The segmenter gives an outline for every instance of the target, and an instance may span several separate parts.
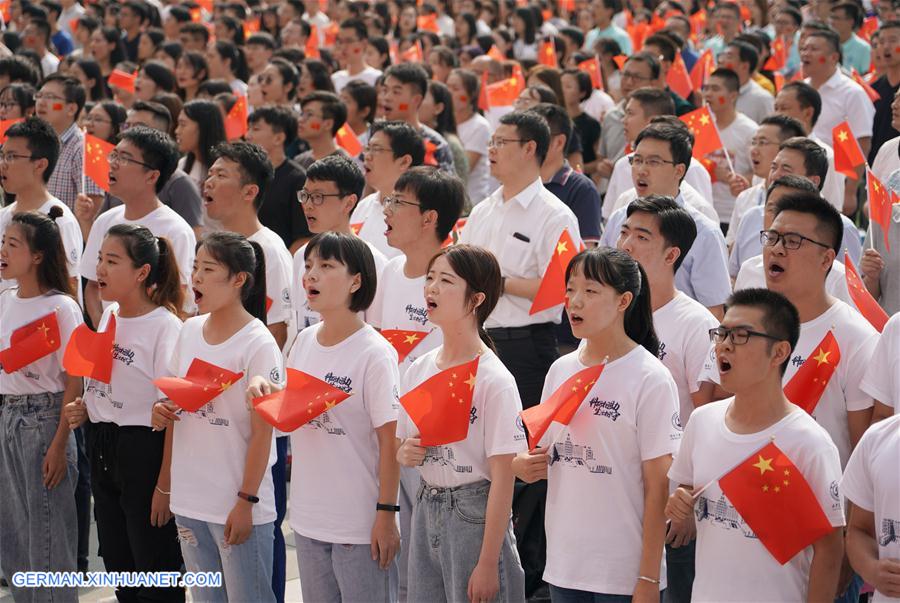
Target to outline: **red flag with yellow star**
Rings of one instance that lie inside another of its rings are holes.
[[[474,360],[439,372],[420,384],[400,398],[401,404],[418,429],[422,446],[436,446],[453,443],[465,439],[469,429],[473,395],[479,360],[477,356]]]
[[[284,389],[252,400],[255,409],[267,422],[283,432],[294,431],[351,396],[352,392],[346,392],[324,381],[296,369],[287,368],[287,385]]]
[[[783,565],[808,546],[829,533],[834,529],[801,471],[793,463],[772,441],[748,458],[718,481],[721,489],[761,542],[777,561]]]
[[[425,331],[404,330],[396,329],[386,329],[381,331],[382,336],[394,347],[398,354],[398,362],[402,363],[411,351],[427,336],[429,332]]]
[[[519,412],[526,430],[529,451],[533,451],[539,444],[540,440],[554,421],[567,426],[586,396],[602,373],[606,363],[584,369],[574,374],[561,385],[544,402]]]
[[[784,387],[784,393],[791,402],[802,408],[809,414],[813,413],[833,374],[841,358],[840,349],[833,333],[829,330],[817,346],[814,351],[804,362],[788,383]]]
[[[592,58],[578,63],[577,68],[586,73],[591,77],[592,84],[594,89],[603,90],[603,84],[599,59],[596,56]]]
[[[114,145],[89,134],[85,134],[85,150],[83,167],[85,175],[93,180],[95,184],[106,192],[110,191],[108,155],[115,149]]]
[[[349,125],[345,123],[337,132],[335,136],[335,142],[342,148],[352,157],[356,157],[363,151],[363,147],[355,133]]]
[[[488,51],[487,56],[497,61],[502,62],[508,58],[493,44]]]
[[[675,60],[667,75],[667,84],[673,91],[685,99],[690,96],[694,89],[692,80],[680,53],[676,53]]]
[[[692,155],[696,158],[701,158],[712,152],[722,149],[723,145],[716,127],[708,107],[704,106],[696,110],[683,115],[679,118],[687,125],[694,137],[694,143],[692,151]]]
[[[111,87],[115,87],[127,92],[134,93],[137,74],[137,72],[129,73],[115,68],[110,74],[108,78],[108,85]]]
[[[851,68],[851,78],[862,87],[871,101],[874,103],[878,101],[881,97],[879,93],[863,78],[855,68]]]
[[[834,167],[836,171],[844,174],[851,179],[858,180],[857,168],[865,164],[865,158],[859,145],[847,121],[845,121],[833,128]]]
[[[710,49],[707,49],[703,51],[691,70],[690,75],[694,90],[700,90],[709,76],[715,69],[715,60]]]
[[[235,382],[243,376],[243,372],[235,373],[195,357],[191,364],[184,378],[174,377],[158,378],[152,382],[174,403],[188,412],[195,412],[225,391]]]
[[[877,223],[881,226],[886,247],[890,251],[890,243],[888,234],[890,229],[890,223],[894,204],[900,201],[895,193],[883,184],[868,167],[866,171],[867,183],[868,201],[870,217],[870,221]]]
[[[438,16],[436,12],[428,15],[421,15],[417,17],[417,28],[418,30],[431,32],[436,34],[440,34],[440,29],[437,20]]]
[[[113,351],[116,329],[116,315],[111,314],[105,330],[101,332],[95,332],[85,324],[79,325],[73,332],[68,342],[63,359],[63,367],[68,375],[86,377],[94,379],[109,384],[111,379]]]
[[[0,145],[6,141],[6,132],[13,124],[18,123],[25,120],[22,118],[15,118],[17,119],[0,120]]]
[[[248,130],[248,106],[246,98],[239,94],[235,103],[226,116],[225,123],[226,138],[230,141],[237,140],[246,134]]]
[[[351,231],[354,235],[358,236],[361,230],[364,225],[364,221],[359,223],[351,223],[350,226]]]
[[[0,364],[5,373],[12,373],[54,352],[60,348],[61,340],[56,314],[54,311],[13,331],[10,338],[10,347],[0,351]]]
[[[422,63],[424,60],[424,54],[421,43],[420,41],[416,40],[414,44],[400,54],[400,62],[405,62]]]
[[[859,312],[868,320],[877,331],[882,332],[889,318],[886,312],[877,302],[867,289],[861,279],[849,255],[845,253],[844,261],[846,282],[849,292],[851,298]]]
[[[783,69],[786,65],[788,53],[784,38],[781,37],[777,37],[772,43],[770,56],[764,66],[764,70],[771,71],[777,71]]]
[[[538,63],[549,67],[556,68],[558,67],[558,63],[556,50],[553,37],[548,37],[543,39],[542,39],[538,53]]]
[[[578,252],[573,240],[567,229],[564,229],[555,245],[554,253],[544,273],[537,293],[528,312],[532,315],[565,302],[565,273],[569,263]]]
[[[317,59],[321,59],[321,54],[319,48],[319,37],[317,27],[318,26],[310,24],[310,32],[305,44],[304,53],[306,58]]]

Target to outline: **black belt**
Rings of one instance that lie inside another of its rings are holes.
[[[555,326],[551,321],[544,323],[540,323],[518,327],[505,327],[491,328],[487,329],[488,335],[494,340],[513,340],[530,338],[536,332],[548,330],[552,330]]]

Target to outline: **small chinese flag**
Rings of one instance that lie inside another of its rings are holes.
[[[889,318],[886,312],[877,302],[866,288],[859,275],[856,268],[848,254],[845,252],[844,262],[846,283],[852,300],[859,311],[877,331],[882,332]]]
[[[859,73],[855,68],[851,68],[851,73],[852,79],[862,87],[871,101],[874,103],[880,99],[880,95]]]
[[[553,421],[567,426],[583,401],[596,382],[605,367],[605,363],[584,369],[571,376],[544,401],[520,412],[520,416],[526,429],[529,451],[533,451],[539,444],[541,439]]]
[[[174,403],[188,412],[195,412],[222,393],[243,376],[243,372],[236,373],[199,359],[195,358],[191,363],[184,378],[174,377],[165,377],[154,380],[154,384]]]
[[[502,62],[506,60],[506,58],[500,50],[493,44],[488,51],[487,56],[497,61]]]
[[[845,121],[833,128],[834,164],[835,170],[846,175],[850,179],[858,180],[857,168],[865,164],[865,159],[857,141],[852,132],[848,123]]]
[[[425,152],[423,163],[429,166],[439,166],[436,156],[437,146],[430,140],[426,139],[424,142]]]
[[[416,40],[414,44],[400,54],[400,58],[401,62],[407,62],[422,63],[424,59],[424,53],[420,41]]]
[[[776,37],[772,44],[770,56],[763,68],[764,70],[773,71],[784,69],[787,61],[787,48],[784,39],[780,37]]]
[[[110,165],[109,167],[108,155],[115,149],[114,145],[89,134],[85,134],[85,150],[83,168],[86,176],[92,179],[96,185],[107,192],[110,190],[109,173]]]
[[[694,89],[692,81],[680,52],[676,54],[675,60],[667,75],[667,84],[672,90],[683,98],[688,98]]]
[[[13,331],[10,338],[10,347],[0,351],[0,364],[5,373],[12,373],[60,349],[61,339],[55,310],[46,315]]]
[[[870,221],[877,223],[881,226],[886,247],[890,250],[889,234],[891,218],[894,204],[900,200],[894,191],[889,189],[867,168],[866,170]]]
[[[326,46],[330,48],[334,46],[339,32],[339,25],[335,22],[331,22],[325,31],[324,38],[324,42]]]
[[[246,134],[248,130],[248,107],[246,98],[241,95],[237,95],[237,100],[225,118],[225,128],[227,140],[232,141],[240,138]]]
[[[404,330],[394,329],[386,329],[381,331],[382,336],[394,347],[398,354],[398,362],[402,363],[408,355],[429,333],[425,331]]]
[[[626,26],[626,31],[631,39],[633,52],[639,52],[642,48],[645,40],[650,34],[650,27],[648,23],[644,22],[639,22]]]
[[[802,408],[811,415],[814,411],[832,376],[841,358],[840,349],[833,333],[829,330],[810,356],[803,363],[791,379],[784,387],[784,393],[791,402]]]
[[[553,37],[548,37],[543,39],[542,39],[538,53],[538,63],[553,68],[558,68],[558,63],[555,45]]]
[[[603,83],[599,60],[597,56],[578,63],[577,68],[580,70],[589,74],[594,89],[603,90]]]
[[[358,236],[361,230],[364,225],[364,221],[359,223],[351,223],[350,226],[351,231],[354,235]]]
[[[874,15],[865,19],[862,26],[858,31],[858,35],[867,41],[870,41],[871,36],[879,27],[878,17]]]
[[[261,20],[259,16],[251,18],[244,22],[244,26],[245,32],[248,36],[259,32],[261,25]]]
[[[617,66],[620,71],[624,68],[624,66],[627,61],[628,57],[625,55],[615,55],[612,60]]]
[[[706,49],[701,54],[691,70],[690,75],[692,81],[693,89],[700,90],[705,83],[709,76],[715,68],[715,62],[711,49]]]
[[[265,311],[268,315],[268,313],[273,303],[273,301],[271,297],[267,296],[265,298]]]
[[[213,8],[213,0],[196,0],[197,4],[199,4],[207,13],[212,14],[214,9]]]
[[[573,240],[567,229],[564,229],[555,245],[554,253],[544,273],[536,295],[529,311],[531,315],[558,305],[565,302],[565,273],[569,263],[578,252]]]
[[[319,38],[317,28],[317,26],[310,24],[310,32],[305,44],[304,53],[307,58],[320,59],[321,55],[319,49]]]
[[[453,443],[465,439],[469,428],[474,388],[480,356],[472,361],[443,370],[420,384],[400,398],[400,402],[411,419],[418,428],[422,446],[436,446]]]
[[[691,24],[692,36],[695,38],[705,31],[708,19],[707,12],[703,7],[700,10],[689,17],[689,20]]]
[[[335,138],[337,145],[344,149],[352,157],[357,157],[363,150],[362,145],[350,126],[346,123],[337,131]]]
[[[202,10],[200,7],[190,8],[189,11],[190,17],[192,22],[200,22],[202,19]]]
[[[16,118],[18,119],[0,120],[0,144],[5,143],[6,139],[6,133],[9,128],[16,123],[24,121],[23,118]]]
[[[521,91],[519,84],[519,80],[514,76],[504,80],[487,85],[486,89],[487,105],[490,107],[500,107],[513,105]]]
[[[478,108],[486,112],[490,107],[488,96],[488,87],[487,72],[486,70],[482,72],[481,83],[479,89]]]
[[[105,330],[101,332],[92,331],[86,324],[79,325],[73,332],[66,347],[63,359],[63,367],[68,375],[86,377],[110,384],[113,358],[113,349],[116,331],[116,315],[111,314]]]
[[[785,564],[798,553],[834,529],[821,507],[816,497],[802,473],[784,453],[772,442],[753,454],[718,481],[721,489],[761,542],[779,563]]]
[[[679,117],[688,127],[694,137],[693,154],[694,158],[701,158],[712,152],[722,149],[723,145],[719,136],[718,131],[707,106],[705,106]]]
[[[776,94],[781,91],[784,86],[785,82],[784,75],[779,72],[775,72],[773,75]]]
[[[292,432],[353,395],[299,370],[287,368],[287,384],[285,389],[254,399],[253,404],[256,410],[267,422],[283,432]]]
[[[128,73],[115,68],[108,77],[108,85],[111,87],[115,87],[130,93],[135,93],[135,83],[138,72]]]
[[[441,32],[437,23],[437,13],[433,13],[428,15],[422,15],[417,18],[417,26],[418,30],[426,31],[438,34]]]
[[[79,17],[75,17],[75,18],[70,19],[68,23],[70,30],[72,34],[76,33],[78,27]]]

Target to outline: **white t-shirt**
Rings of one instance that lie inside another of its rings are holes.
[[[752,167],[749,155],[749,141],[759,127],[757,123],[742,113],[737,113],[734,121],[726,127],[719,130],[720,137],[731,158],[732,165],[736,173],[745,175],[752,172]],[[728,182],[718,181],[712,184],[713,204],[718,214],[720,222],[726,222],[730,220],[735,201],[735,197],[731,194]],[[726,166],[727,162],[723,151],[719,150],[709,154],[708,157],[714,159],[719,166]]]
[[[266,317],[268,326],[282,322],[287,323],[291,316],[291,280],[292,258],[281,237],[265,226],[249,236],[247,240],[257,242],[263,250],[266,264],[266,295],[272,302]]]
[[[386,224],[384,220],[383,208],[380,201],[380,193],[375,192],[360,200],[351,215],[350,222],[353,226],[361,225],[357,235],[379,251],[385,258],[389,259],[401,255],[400,250],[389,246],[386,237]]]
[[[290,524],[292,529],[303,536],[325,542],[345,544],[370,544],[379,493],[379,443],[375,429],[397,420],[398,394],[397,355],[391,345],[370,326],[366,325],[336,345],[324,347],[316,340],[322,323],[301,332],[288,357],[287,367],[298,369],[352,395],[291,433],[292,467],[290,501]]]
[[[734,291],[751,288],[767,288],[763,256],[759,254],[744,261],[739,270],[734,285]],[[840,261],[834,260],[831,269],[826,277],[825,284],[826,292],[849,305],[853,304],[846,282],[845,267]]]
[[[373,67],[366,65],[362,71],[356,74],[352,75],[345,69],[335,72],[331,77],[333,83],[335,88],[335,92],[339,94],[342,90],[349,82],[357,80],[363,81],[369,85],[374,87],[378,79],[382,75],[381,71]]]
[[[877,345],[869,361],[869,366],[860,385],[861,390],[883,404],[893,407],[896,412],[900,405],[900,313],[893,315],[886,324],[881,334]]]
[[[210,314],[205,314],[187,320],[183,325],[169,365],[169,374],[184,378],[193,360],[197,358],[236,373],[243,372],[242,377],[195,413],[181,412],[174,428],[171,470],[171,512],[206,522],[224,524],[237,499],[236,495],[242,485],[248,447],[251,435],[251,408],[246,398],[246,393],[251,377],[260,376],[280,385],[284,378],[283,358],[272,335],[261,321],[254,319],[227,340],[217,345],[207,343],[201,331]],[[274,521],[276,517],[273,483],[270,468],[276,459],[276,449],[271,445],[267,465],[257,493],[260,501],[252,506],[252,523],[258,525]]]
[[[467,191],[470,201],[473,205],[479,203],[490,194],[490,170],[488,156],[488,144],[491,134],[490,124],[484,116],[475,113],[471,118],[457,125],[457,133],[465,151],[481,154],[479,160],[470,169],[467,185]]]
[[[707,357],[710,343],[708,330],[718,326],[719,322],[706,307],[681,292],[677,292],[676,296],[665,305],[653,312],[653,324],[660,342],[659,358],[671,374],[676,384],[679,402],[680,425],[685,426],[695,406],[690,395],[698,391],[701,382],[700,375]]]
[[[751,434],[735,434],[725,424],[725,415],[734,398],[729,398],[696,408],[686,428],[679,452],[668,475],[675,483],[697,488],[721,477],[775,438],[775,444],[801,472],[832,525],[836,527],[844,525],[844,515],[838,485],[841,475],[838,453],[828,434],[805,412],[797,410],[765,430]],[[715,481],[696,500],[694,510],[697,528],[696,553],[692,600],[696,602],[755,601],[795,603],[806,600],[809,572],[812,559],[812,544],[782,566],[757,538]]]
[[[424,297],[425,277],[409,278],[404,275],[406,256],[400,256],[389,261],[382,271],[374,301],[366,313],[368,322],[374,327],[383,330],[395,329],[413,331],[423,331],[427,333],[409,353],[399,367],[401,377],[415,360],[442,344],[442,331],[429,321]]]
[[[114,343],[111,379],[109,384],[90,378],[86,378],[83,398],[91,421],[115,423],[120,426],[152,426],[151,417],[153,404],[165,397],[153,383],[154,379],[169,376],[168,365],[182,326],[181,320],[164,307],[159,307],[142,316],[130,318],[118,316],[119,308],[117,303],[113,303],[104,311],[99,323],[98,332],[106,331],[111,314],[116,313],[116,330]]]
[[[542,447],[551,445],[545,525],[547,537],[547,562],[543,579],[552,585],[598,593],[627,595],[632,593],[638,578],[642,546],[644,491],[641,475],[643,462],[675,453],[681,436],[676,387],[668,370],[642,346],[637,347],[607,365],[567,427],[553,422],[541,442]],[[572,375],[589,367],[580,363],[577,351],[557,359],[548,371],[541,398],[545,400]],[[667,587],[664,556],[660,568],[660,589]]]
[[[601,122],[606,112],[615,107],[615,101],[605,91],[594,89],[589,97],[580,103],[581,110],[588,114],[599,122]]]
[[[522,408],[519,393],[513,376],[492,351],[484,351],[479,360],[470,413],[470,424],[466,439],[446,445],[427,447],[425,461],[418,469],[423,480],[430,485],[443,488],[455,487],[491,479],[489,457],[517,453],[527,449],[525,432],[518,415]],[[406,372],[401,383],[402,396],[441,371],[436,362],[438,348],[419,358]],[[401,406],[397,430],[398,438],[416,437],[419,429]]]
[[[10,347],[12,333],[22,327],[55,311],[61,340],[57,350],[11,373],[0,370],[0,395],[17,395],[61,392],[65,390],[68,376],[62,367],[62,362],[66,346],[73,330],[83,322],[81,310],[76,301],[69,296],[58,292],[49,292],[43,295],[24,299],[17,296],[19,288],[12,288],[0,293],[0,351]]]
[[[900,559],[900,475],[897,462],[900,457],[900,415],[895,415],[871,426],[862,437],[850,458],[840,485],[845,496],[854,504],[874,514],[874,520],[879,559]],[[872,603],[900,601],[900,598],[888,597],[876,590]]]

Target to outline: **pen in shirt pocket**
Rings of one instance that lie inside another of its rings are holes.
[[[526,243],[530,243],[530,238],[518,232],[513,232],[512,237],[517,239]]]

